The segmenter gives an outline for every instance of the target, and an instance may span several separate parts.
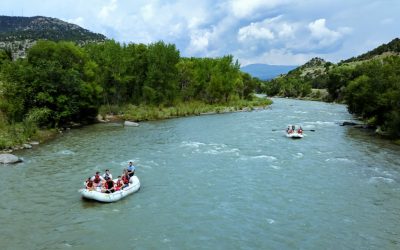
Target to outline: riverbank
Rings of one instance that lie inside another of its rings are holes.
[[[202,115],[215,114],[245,111],[251,111],[255,109],[264,108],[272,104],[272,100],[265,98],[255,98],[255,99],[248,101],[243,100],[233,101],[223,104],[207,104],[202,102],[192,101],[193,102],[180,103],[174,106],[169,107],[161,106],[154,106],[142,105],[136,106],[131,104],[119,107],[115,106],[111,107],[103,106],[100,108],[99,115],[103,121],[123,121],[125,120],[137,122],[167,119],[180,117]]]
[[[329,99],[329,94],[327,90],[328,89],[312,89],[310,94],[309,94],[305,96],[289,97],[277,95],[273,97],[283,98],[287,98],[300,100],[313,101],[330,102]]]
[[[158,120],[166,119],[189,116],[215,114],[234,112],[249,111],[257,109],[263,109],[272,104],[272,100],[265,98],[260,98],[256,97],[252,100],[241,100],[233,101],[223,104],[208,104],[196,101],[181,103],[171,107],[161,106],[154,106],[142,105],[136,106],[131,104],[122,106],[100,106],[98,120],[101,122],[111,122],[132,121],[136,122]],[[17,150],[33,148],[32,146],[48,141],[62,134],[62,130],[56,128],[52,129],[39,129],[35,126],[21,123],[9,125],[2,121],[0,128],[0,152],[6,153],[10,153]]]
[[[18,150],[26,149],[30,149],[35,146],[48,141],[57,137],[61,132],[57,129],[43,129],[31,128],[30,133],[27,133],[26,130],[22,124],[15,124],[13,125],[3,125],[0,130],[0,153],[11,153]]]

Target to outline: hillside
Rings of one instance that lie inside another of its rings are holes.
[[[84,44],[90,42],[104,41],[106,38],[103,34],[94,33],[77,25],[66,22],[56,18],[45,17],[41,16],[27,17],[0,16],[0,48],[5,48],[11,50],[14,58],[23,57],[25,54],[26,49],[30,48],[36,41],[42,39],[47,40],[58,41],[62,40],[75,42],[78,44]]]
[[[282,65],[278,65],[258,64],[251,64],[241,68],[242,71],[250,74],[251,76],[256,77],[262,80],[267,80],[272,79],[282,74],[286,74],[287,73],[291,70],[295,69],[298,66]]]
[[[399,55],[400,53],[400,40],[399,38],[395,38],[390,42],[386,44],[381,45],[374,49],[368,52],[363,54],[356,57],[353,57],[346,60],[342,61],[342,63],[347,63],[354,62],[371,59],[377,56],[380,56],[386,54],[395,54]]]

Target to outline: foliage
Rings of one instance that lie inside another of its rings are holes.
[[[37,121],[42,125],[56,126],[73,121],[85,121],[95,116],[97,112],[97,98],[102,89],[97,86],[93,76],[87,68],[96,67],[90,63],[86,55],[82,49],[69,42],[62,42],[58,43],[47,41],[39,41],[29,52],[26,60],[20,60],[3,68],[2,72],[5,80],[3,87],[1,107],[10,119],[10,122],[18,122],[23,120],[26,114],[32,110],[39,109],[46,110],[46,122],[43,122],[43,116]]]
[[[261,86],[260,81],[239,70],[240,66],[231,55],[215,58],[181,58],[179,52],[174,45],[160,41],[149,45],[139,44],[122,44],[111,40],[96,44],[88,44],[82,48],[70,42],[39,41],[29,50],[26,58],[12,61],[9,52],[0,50],[0,113],[5,127],[10,128],[14,132],[6,134],[25,134],[25,139],[37,132],[37,127],[47,128],[62,127],[74,123],[90,122],[99,112],[104,118],[107,113],[117,114],[122,111],[118,107],[130,106],[136,107],[133,118],[142,113],[137,119],[156,119],[219,110],[224,110],[223,106],[232,105],[235,110],[245,106],[242,101],[247,99],[246,103],[251,105],[252,93]],[[12,144],[16,144],[19,140],[12,140]]]
[[[345,98],[349,111],[358,115],[372,122],[372,125],[381,126],[383,130],[388,132],[393,136],[400,137],[399,127],[400,125],[400,57],[396,56],[387,57],[382,60],[372,60],[356,67],[353,73],[353,79],[351,79],[345,89]]]
[[[277,95],[285,97],[304,97],[311,93],[311,88],[312,90],[311,84],[302,82],[302,81],[297,78],[293,77],[280,77],[267,82],[265,85],[264,89],[268,96],[273,96]]]

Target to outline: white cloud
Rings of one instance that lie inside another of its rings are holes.
[[[117,0],[110,0],[110,2],[106,5],[103,6],[98,14],[98,15],[101,19],[105,19],[109,17],[111,13],[115,11],[116,10],[118,6],[117,4]]]
[[[313,57],[317,56],[317,54],[297,53],[293,53],[289,50],[285,49],[272,49],[270,50],[255,56],[247,57],[246,58],[245,51],[243,51],[244,55],[241,56],[240,61],[241,65],[244,66],[249,64],[258,63],[264,63],[272,65],[299,65],[303,64],[309,60]]]
[[[155,12],[154,8],[152,4],[148,4],[144,6],[141,9],[141,14],[142,16],[144,21],[150,21],[154,18],[155,14],[154,12]]]
[[[248,17],[252,15],[256,12],[258,12],[265,9],[271,9],[280,5],[283,5],[289,2],[292,2],[289,0],[231,0],[230,3],[230,8],[236,18],[243,18]]]
[[[278,33],[279,37],[286,38],[290,38],[294,37],[294,26],[287,23],[282,23],[281,26],[280,31]]]
[[[315,20],[315,21],[308,24],[308,28],[311,34],[312,41],[311,41],[316,49],[325,49],[330,47],[335,46],[340,42],[345,34],[350,32],[350,28],[344,27],[338,29],[337,31],[329,29],[326,25],[326,20],[322,18]]]
[[[327,46],[333,44],[337,41],[343,36],[340,32],[332,30],[326,27],[326,20],[324,19],[318,19],[313,22],[309,23],[308,27],[311,33],[311,37],[318,40],[318,43],[323,46]]]
[[[195,31],[191,34],[190,39],[190,44],[188,50],[193,53],[204,52],[206,51],[209,44],[209,41],[211,34],[212,33],[206,30],[201,30],[203,31]]]
[[[263,25],[258,25],[254,23],[251,23],[250,25],[239,29],[238,34],[238,40],[241,42],[245,42],[246,40],[259,39],[271,40],[275,38],[275,36],[273,32],[266,27],[261,26]]]
[[[245,42],[250,42],[258,40],[263,40],[263,42],[270,40],[283,40],[292,38],[295,36],[295,32],[297,28],[297,23],[291,23],[284,21],[282,16],[277,16],[277,17],[265,19],[261,22],[251,23],[250,25],[242,27],[239,30],[237,36],[238,41],[242,43]]]

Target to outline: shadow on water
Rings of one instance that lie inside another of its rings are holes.
[[[375,146],[381,148],[385,148],[385,149],[398,151],[400,150],[400,146],[395,144],[394,142],[389,139],[383,137],[374,133],[376,132],[372,129],[365,129],[352,127],[348,127],[346,130],[346,134],[348,138],[352,139],[355,143],[356,142],[362,143],[361,147],[370,146]]]

